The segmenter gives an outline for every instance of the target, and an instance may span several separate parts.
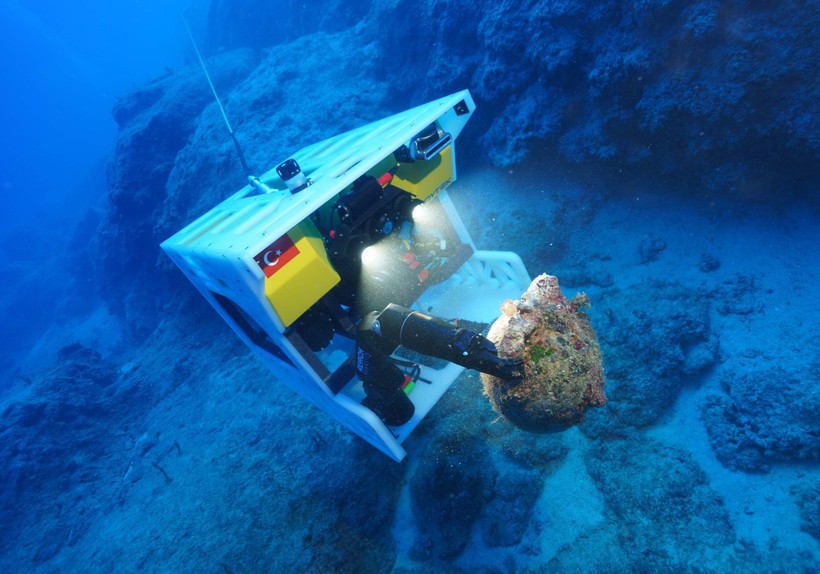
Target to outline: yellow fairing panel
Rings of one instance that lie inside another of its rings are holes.
[[[270,246],[271,250],[260,255],[269,265],[265,271],[265,290],[266,296],[285,327],[290,325],[339,282],[340,278],[328,260],[324,244],[319,232],[311,221],[306,219],[289,231],[286,236],[279,239]]]
[[[424,201],[429,197],[433,197],[448,186],[453,180],[453,158],[452,145],[448,145],[435,157],[429,160],[401,164],[391,183],[395,186],[407,191],[417,199]]]

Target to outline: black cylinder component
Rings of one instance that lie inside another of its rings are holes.
[[[499,358],[494,344],[481,335],[471,330],[460,328],[436,317],[402,307],[391,303],[377,316],[381,335],[385,341],[393,341],[421,353],[444,359],[463,366],[496,375],[502,378],[511,378],[523,368],[519,360],[512,361]]]
[[[317,306],[314,306],[297,319],[291,327],[294,330],[299,334],[312,351],[317,352],[326,348],[330,343],[334,334],[334,324],[333,319],[327,311]]]
[[[401,223],[401,214],[390,206],[385,206],[375,213],[368,221],[368,232],[370,239],[374,241],[382,237],[386,237],[394,230],[398,228]]]
[[[427,149],[433,146],[439,138],[438,131],[435,124],[431,124],[416,135],[413,142],[417,150],[422,151]]]
[[[337,201],[334,208],[341,222],[349,227],[355,227],[363,223],[366,218],[370,216],[374,208],[378,206],[384,194],[384,189],[373,176],[364,175],[354,182],[352,191]]]
[[[395,341],[399,344],[403,344],[415,351],[458,363],[459,359],[463,360],[464,344],[461,339],[465,337],[472,338],[476,333],[456,328],[451,324],[436,317],[407,309],[398,305],[390,304],[379,314],[379,322],[383,339]]]
[[[366,375],[360,372],[359,376],[363,379],[363,387],[366,397],[361,403],[375,412],[387,425],[398,426],[407,423],[415,412],[415,407],[403,389],[405,376],[389,358],[385,356],[370,355]],[[357,352],[357,365],[358,367],[360,354],[368,352],[360,348]]]
[[[395,346],[381,338],[377,312],[371,312],[360,323],[357,336],[356,365],[357,374],[362,380],[366,397],[361,403],[375,412],[385,424],[393,426],[401,425],[409,421],[415,411],[414,405],[404,391],[405,376],[389,356]]]

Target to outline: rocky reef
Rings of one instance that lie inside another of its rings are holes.
[[[0,457],[4,465],[0,495],[0,521],[5,531],[0,548],[2,554],[27,553],[32,561],[37,563],[49,560],[63,548],[73,546],[88,530],[89,522],[82,517],[83,512],[94,513],[111,506],[114,502],[76,500],[77,512],[63,514],[59,509],[68,502],[60,498],[59,493],[86,487],[104,479],[109,460],[121,456],[110,437],[123,430],[122,426],[112,428],[108,425],[115,416],[129,413],[120,420],[123,425],[141,414],[131,406],[131,401],[139,402],[139,389],[115,385],[120,374],[112,363],[103,360],[97,351],[73,343],[58,352],[59,364],[29,377],[25,395],[7,404],[0,417]],[[56,514],[58,519],[50,522],[45,530],[27,507],[31,500],[50,501],[38,509],[40,513]]]
[[[470,87],[480,103],[479,134],[484,157],[500,166],[520,162],[533,148],[560,154],[574,163],[601,160],[616,165],[652,166],[655,171],[708,183],[715,190],[732,190],[749,198],[765,194],[766,184],[782,177],[799,184],[798,167],[806,167],[820,146],[813,63],[819,55],[812,39],[816,16],[805,2],[751,2],[747,0],[686,2],[678,0],[624,4],[616,1],[501,2],[482,0],[467,7],[433,1],[371,0],[351,9],[331,0],[317,4],[315,17],[305,22],[298,9],[285,16],[261,0],[242,0],[240,10],[227,10],[234,2],[214,1],[209,37],[212,47],[260,46],[294,40],[296,35],[360,22],[362,28],[357,43],[376,42],[376,66],[388,82],[390,100],[402,108],[462,87]]]
[[[426,452],[422,456],[422,463],[410,478],[410,489],[413,512],[420,529],[410,557],[417,561],[450,560],[460,555],[468,543],[473,526],[490,496],[497,472],[490,459],[490,453],[487,444],[475,437],[456,435],[431,441]]]
[[[704,405],[702,413],[712,447],[720,461],[730,468],[750,472],[768,472],[773,462],[792,461],[818,462],[820,458],[820,392],[817,385],[817,375],[810,373],[790,373],[780,367],[771,367],[732,378],[723,379],[722,384],[725,394],[711,394]],[[807,385],[797,377],[814,379],[814,384]]]
[[[610,402],[604,409],[591,412],[583,430],[594,434],[604,431],[601,425],[616,433],[618,427],[644,427],[653,423],[674,403],[684,386],[697,384],[703,374],[718,362],[719,339],[712,330],[709,312],[709,301],[696,291],[679,284],[656,281],[630,289],[610,288],[602,296],[602,324],[600,329]]]

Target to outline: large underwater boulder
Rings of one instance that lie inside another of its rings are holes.
[[[537,508],[546,481],[562,464],[569,452],[562,434],[525,433],[491,409],[484,394],[479,372],[466,369],[407,442],[408,460],[418,464],[409,477],[412,513],[420,529],[409,556],[427,570],[444,568],[441,559],[468,552],[477,532],[486,546],[504,548],[528,544],[528,537],[541,521]],[[457,496],[449,496],[449,492],[459,492]]]
[[[508,300],[502,307],[503,314],[493,323],[486,337],[498,348],[499,356],[509,359],[523,360],[523,374],[513,379],[503,379],[485,373],[481,374],[485,392],[495,410],[519,427],[530,432],[553,432],[562,431],[583,421],[587,407],[602,407],[606,402],[601,351],[588,317],[580,308],[589,305],[588,297],[580,294],[570,301],[562,294],[556,277],[543,274],[534,279],[519,301]]]

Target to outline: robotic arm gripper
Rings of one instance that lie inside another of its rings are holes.
[[[499,357],[493,343],[474,331],[460,328],[433,316],[412,310],[390,303],[384,310],[371,312],[363,318],[358,327],[356,346],[356,367],[366,395],[363,404],[372,410],[388,425],[396,426],[406,423],[413,415],[415,407],[403,390],[407,376],[390,356],[399,345],[423,354],[443,359],[463,366],[506,379],[520,376],[523,371],[521,360],[510,360]]]

